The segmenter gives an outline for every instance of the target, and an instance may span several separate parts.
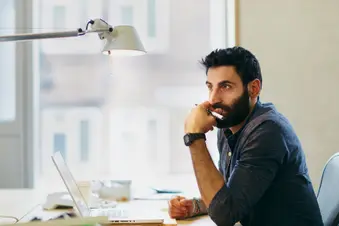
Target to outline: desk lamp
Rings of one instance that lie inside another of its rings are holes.
[[[37,33],[19,34],[4,36],[0,36],[0,42],[17,41],[24,41],[41,39],[62,38],[83,36],[89,33],[98,33],[99,38],[105,41],[105,43],[101,53],[108,55],[118,55],[131,56],[142,55],[146,53],[143,45],[141,42],[136,30],[133,26],[122,25],[113,27],[103,20],[101,19],[95,19],[88,22],[85,30],[80,28],[74,31],[49,32],[43,33]]]

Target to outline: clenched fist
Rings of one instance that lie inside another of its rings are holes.
[[[184,197],[180,196],[176,196],[169,201],[169,206],[168,210],[169,214],[170,217],[176,219],[183,219],[189,217],[191,217],[193,213],[193,200],[189,199],[187,199]]]

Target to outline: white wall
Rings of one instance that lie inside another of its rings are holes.
[[[263,78],[263,90],[262,94],[263,100],[275,103],[279,110],[289,118],[302,142],[307,158],[309,169],[315,188],[318,188],[322,170],[325,163],[332,154],[339,150],[338,140],[339,118],[339,106],[337,98],[339,94],[337,88],[339,81],[339,60],[337,54],[339,50],[339,16],[337,12],[339,7],[339,1],[331,0],[324,2],[316,0],[289,0],[281,1],[257,0],[255,1],[240,1],[239,17],[240,21],[240,45],[251,50],[258,58],[262,66]]]

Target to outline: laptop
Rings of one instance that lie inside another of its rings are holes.
[[[76,182],[65,161],[60,152],[55,152],[53,156],[52,155],[52,160],[60,175],[74,203],[75,209],[80,217],[90,217],[107,216],[110,224],[115,224],[113,223],[122,224],[156,224],[163,225],[164,219],[158,216],[149,214],[149,211],[144,211],[148,208],[141,207],[140,209],[124,209],[119,207],[109,208],[103,208],[93,209],[89,208],[83,196],[80,191]]]

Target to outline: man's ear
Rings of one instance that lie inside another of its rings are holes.
[[[261,83],[259,79],[256,79],[254,80],[250,82],[249,82],[247,86],[249,95],[251,98],[255,98],[259,96],[261,89]]]

